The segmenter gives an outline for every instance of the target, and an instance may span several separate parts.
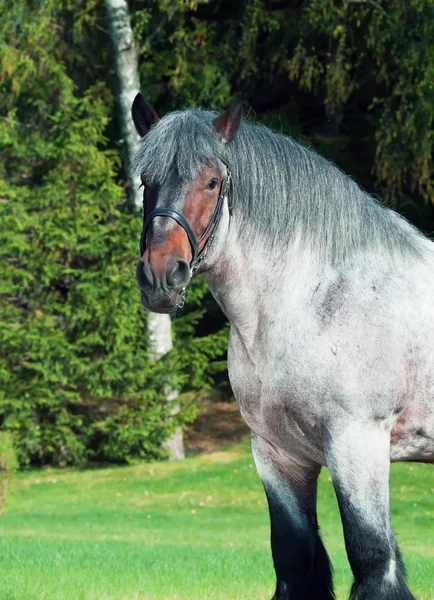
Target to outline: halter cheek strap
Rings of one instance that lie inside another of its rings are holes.
[[[198,240],[186,219],[180,212],[172,209],[162,208],[153,210],[144,221],[140,245],[141,256],[144,254],[145,248],[146,233],[152,220],[158,216],[171,218],[177,222],[185,231],[189,240],[192,251],[192,259],[190,263],[190,269],[192,274],[198,270],[201,262],[205,257],[214,239],[216,230],[221,217],[224,199],[228,199],[230,180],[231,177],[228,169],[226,175],[222,180],[218,200],[215,209],[208,225],[204,232]],[[199,253],[200,245],[206,239],[205,245]],[[232,212],[232,208],[228,200],[229,211]],[[207,237],[214,224],[214,228],[208,238]]]

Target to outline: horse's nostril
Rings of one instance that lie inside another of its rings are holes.
[[[178,260],[168,269],[166,278],[167,280],[167,284],[172,288],[181,288],[185,286],[188,282],[190,277],[190,269],[189,265],[186,261],[182,260]]]
[[[136,276],[139,287],[143,288],[144,286],[148,285],[153,285],[154,281],[152,273],[148,263],[144,261],[139,261],[137,265]]]

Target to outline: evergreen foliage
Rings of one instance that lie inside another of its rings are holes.
[[[68,46],[61,43],[69,34],[62,26],[72,15],[57,13],[55,2],[41,4],[24,2],[19,6],[12,2],[0,21],[3,42],[0,51],[2,76],[0,94],[4,100],[0,121],[2,148],[0,193],[1,229],[0,245],[2,277],[0,291],[2,319],[0,329],[0,415],[3,429],[13,434],[20,464],[39,463],[76,464],[88,459],[122,461],[138,458],[156,458],[161,455],[161,443],[179,423],[193,416],[192,407],[182,410],[175,419],[164,397],[164,385],[176,388],[204,388],[209,359],[222,353],[223,344],[204,339],[199,347],[190,337],[196,316],[194,311],[178,329],[181,337],[173,354],[154,364],[149,359],[145,329],[146,314],[139,303],[135,275],[141,217],[123,209],[125,191],[116,179],[119,166],[118,151],[110,148],[104,132],[113,112],[113,98],[104,81],[98,81],[81,91],[75,82],[77,54],[69,61]],[[177,373],[176,379],[169,381],[167,373]],[[15,25],[11,27],[11,14],[15,14]]]
[[[133,0],[131,5],[136,37],[140,40],[142,85],[148,97],[162,112],[177,107],[196,105],[218,108],[237,91],[242,91],[254,116],[277,129],[303,139],[354,176],[366,188],[403,211],[427,232],[434,228],[433,152],[434,104],[434,0],[308,0],[303,9],[295,7],[303,3],[256,0],[240,3],[230,3],[225,0],[208,2],[179,0],[175,2]]]
[[[0,516],[4,513],[6,506],[9,483],[13,478],[17,469],[18,465],[15,449],[14,448],[12,436],[8,432],[0,431]]]
[[[120,159],[120,142],[115,113],[115,83],[103,4],[94,0],[4,0],[0,17],[0,323],[0,427],[13,436],[20,464],[39,463],[74,464],[89,460],[123,461],[161,457],[161,443],[178,424],[194,417],[195,405],[182,400],[192,395],[180,393],[181,413],[173,417],[162,393],[169,384],[182,392],[205,389],[224,368],[227,327],[200,277],[188,291],[186,311],[173,319],[174,351],[156,363],[150,362],[145,332],[146,314],[139,302],[134,273],[142,217],[128,209]],[[191,106],[222,108],[236,91],[242,91],[253,116],[277,129],[307,141],[360,181],[369,191],[379,193],[426,231],[434,230],[433,164],[434,70],[434,0],[370,0],[311,0],[301,9],[288,2],[258,0],[236,3],[225,0],[131,0],[130,8],[139,55],[142,89],[159,113]]]

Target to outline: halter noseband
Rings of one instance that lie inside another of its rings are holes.
[[[140,243],[140,251],[142,256],[145,250],[146,232],[151,222],[155,217],[160,216],[168,217],[174,220],[183,228],[186,233],[190,243],[192,251],[192,259],[190,263],[190,268],[191,274],[194,274],[199,268],[201,262],[205,257],[214,239],[217,227],[220,221],[224,199],[228,197],[231,174],[227,168],[226,173],[222,180],[218,200],[214,211],[209,223],[204,232],[198,240],[189,224],[183,215],[176,210],[163,208],[153,210],[145,220],[145,206],[144,209],[144,219],[142,233]],[[214,228],[201,251],[199,253],[200,244],[205,240],[214,224]],[[232,208],[229,204],[229,212]]]

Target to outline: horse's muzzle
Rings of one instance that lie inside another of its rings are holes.
[[[164,314],[169,314],[174,313],[177,309],[180,303],[181,293],[174,296],[169,297],[158,294],[148,297],[147,293],[141,289],[140,292],[140,298],[142,306],[147,310],[155,313]]]
[[[136,271],[137,282],[141,291],[141,302],[144,307],[152,312],[165,313],[171,313],[177,309],[183,297],[185,288],[189,283],[191,276],[189,265],[186,261],[178,257],[170,259],[162,268],[153,268],[144,256],[138,263]]]

